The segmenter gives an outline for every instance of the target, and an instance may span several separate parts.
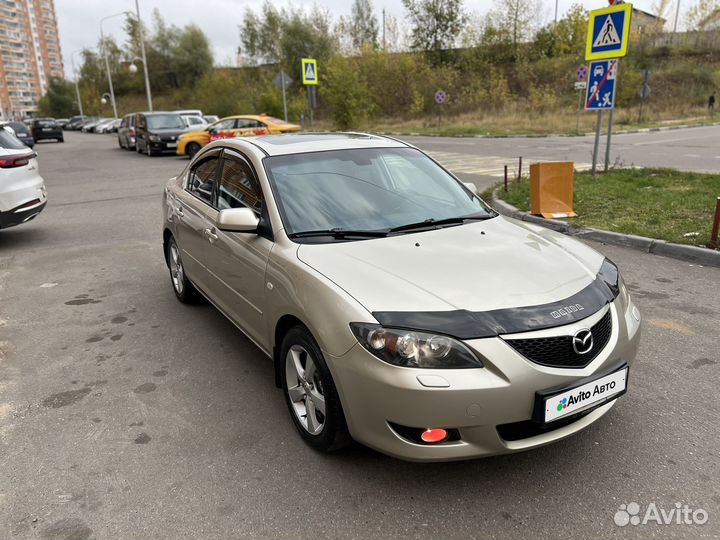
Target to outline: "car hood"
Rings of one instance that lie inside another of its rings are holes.
[[[324,244],[301,244],[296,253],[299,259],[337,284],[370,311],[438,311],[457,310],[480,311],[545,304],[566,299],[592,283],[605,258],[580,242],[550,230],[499,216],[489,220],[424,232],[360,241]]]

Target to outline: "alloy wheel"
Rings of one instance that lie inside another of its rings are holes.
[[[180,295],[182,295],[184,286],[184,272],[177,244],[173,242],[170,247],[170,271],[173,285],[176,291]]]
[[[295,344],[287,352],[285,363],[287,390],[293,410],[299,422],[310,435],[319,435],[325,426],[326,402],[320,373],[311,354],[303,346]]]

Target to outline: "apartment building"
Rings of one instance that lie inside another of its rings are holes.
[[[46,93],[49,80],[53,77],[63,77],[63,62],[55,13],[54,0],[0,0],[0,118],[8,118],[20,119],[32,116],[36,113],[39,99]]]

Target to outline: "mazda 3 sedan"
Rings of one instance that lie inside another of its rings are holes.
[[[418,149],[394,139],[360,134],[292,134],[249,139],[226,139],[213,142],[199,152],[182,173],[168,182],[163,196],[164,249],[174,293],[184,304],[206,298],[237,326],[272,360],[291,418],[301,437],[311,446],[322,451],[337,450],[352,439],[390,455],[416,461],[454,460],[526,450],[565,438],[589,426],[608,412],[626,390],[640,335],[640,313],[631,300],[615,264],[582,243],[550,230],[497,215],[475,192]]]

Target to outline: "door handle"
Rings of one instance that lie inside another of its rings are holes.
[[[181,206],[177,206],[175,210],[176,214],[180,217],[184,217],[184,214],[183,209]]]
[[[212,244],[216,241],[217,241],[219,237],[213,232],[214,228],[212,229],[204,229],[204,233],[209,242]]]

